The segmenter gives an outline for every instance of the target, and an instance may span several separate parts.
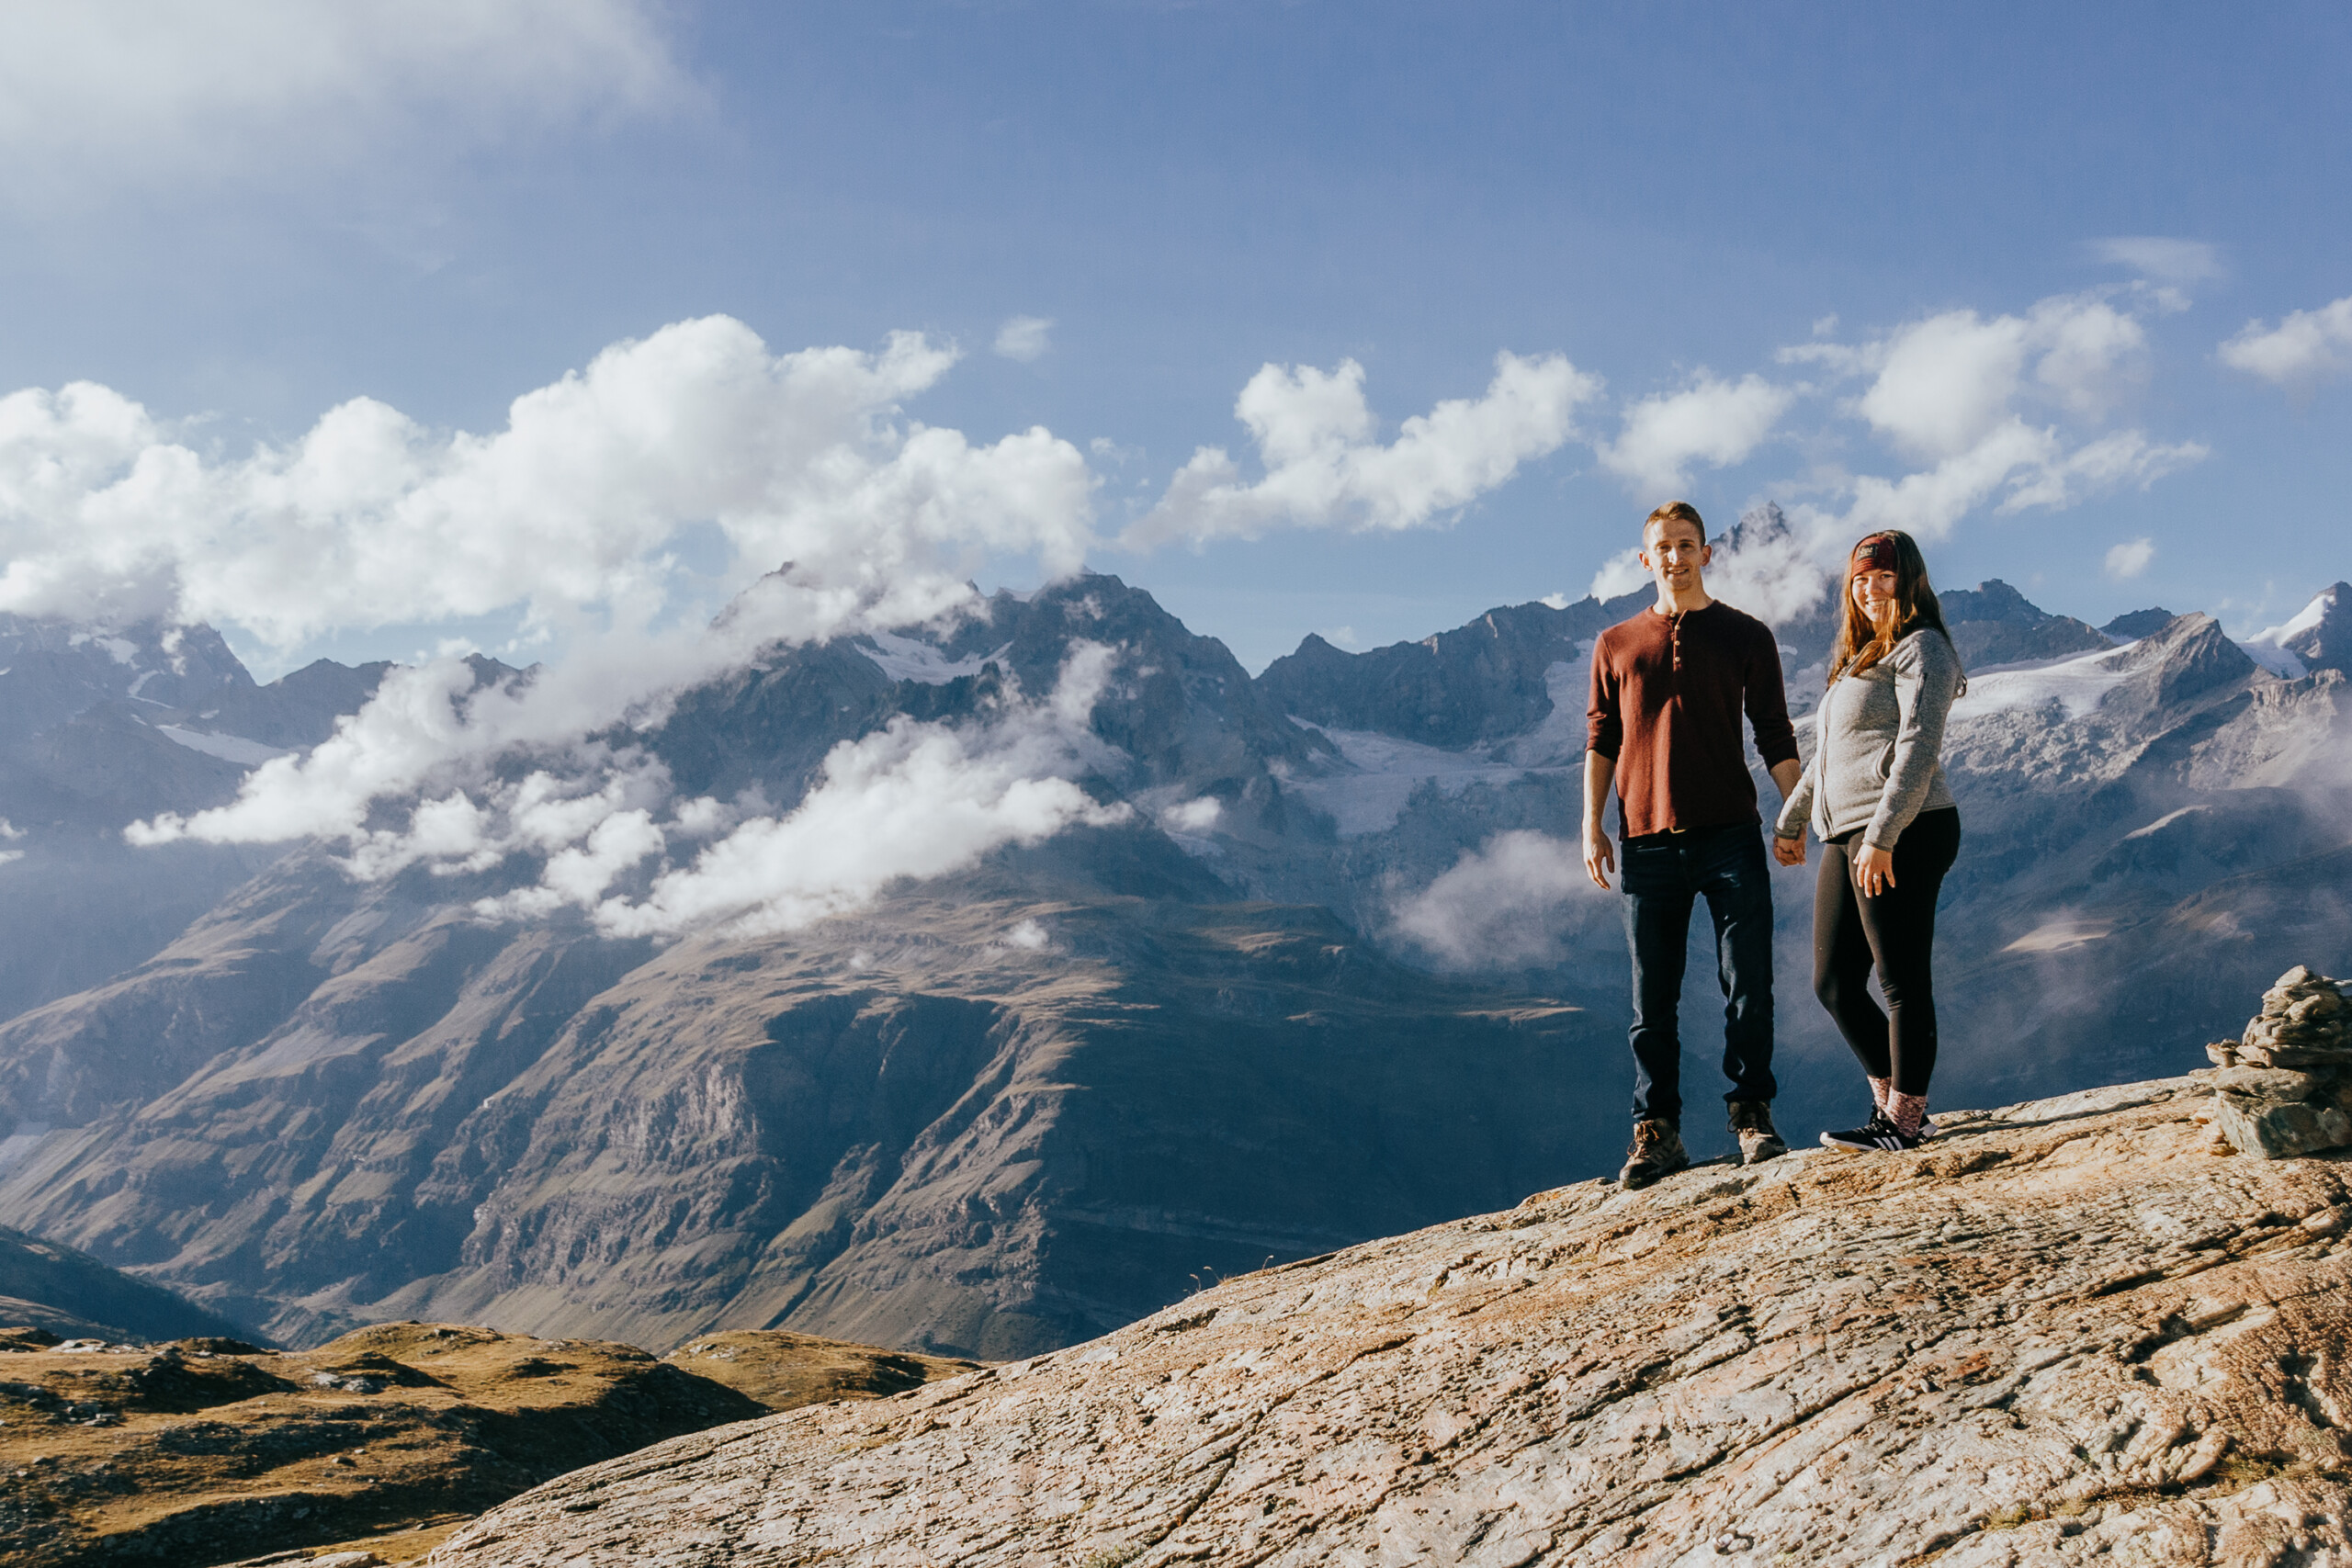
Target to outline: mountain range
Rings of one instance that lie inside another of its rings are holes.
[[[785,933],[615,937],[577,911],[515,919],[480,907],[536,877],[536,863],[356,880],[327,849],[124,843],[127,821],[226,802],[261,759],[321,742],[387,675],[323,663],[262,685],[206,627],[0,626],[0,807],[10,833],[0,1026],[0,1221],[171,1287],[258,1334],[314,1344],[374,1320],[417,1317],[665,1344],[712,1329],[776,1327],[993,1360],[1041,1352],[1125,1324],[1224,1276],[1513,1202],[1526,1192],[1614,1168],[1630,1090],[1620,917],[1575,863],[1586,669],[1593,638],[1645,598],[1505,606],[1428,639],[1351,654],[1314,637],[1257,677],[1118,578],[1085,574],[942,627],[763,649],[627,734],[686,793],[790,806],[809,796],[835,748],[903,722],[981,724],[1013,692],[1046,693],[1080,643],[1112,650],[1080,786],[1112,814]],[[2352,588],[2337,583],[2271,637],[2234,643],[2209,615],[2147,610],[2094,628],[1994,581],[1942,598],[1971,678],[1946,752],[1967,836],[1939,917],[1940,1101],[1996,1104],[2184,1070],[2287,962],[2352,967],[2352,810],[2345,759]],[[1795,1138],[1854,1111],[1854,1070],[1808,996],[1810,871],[1780,874],[1781,1123]],[[1777,628],[1802,733],[1820,688],[1830,626],[1820,610]],[[1706,963],[1685,994],[1690,1099],[1710,1093]],[[1736,550],[1786,526],[1763,508],[1723,543]],[[1696,1111],[1687,1130],[1702,1154],[1724,1140]],[[517,676],[484,659],[478,684]]]

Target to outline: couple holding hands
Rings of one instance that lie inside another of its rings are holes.
[[[1820,1134],[1830,1146],[1904,1151],[1934,1134],[1925,1113],[1938,1037],[1929,964],[1937,895],[1960,845],[1959,817],[1938,759],[1948,709],[1965,683],[1917,544],[1901,531],[1874,532],[1856,544],[1848,562],[1812,761],[1801,767],[1772,629],[1707,594],[1702,575],[1713,556],[1699,513],[1680,501],[1659,507],[1644,523],[1641,561],[1656,581],[1657,602],[1600,635],[1593,652],[1583,816],[1584,866],[1604,890],[1620,863],[1602,819],[1612,782],[1619,796],[1623,893],[1633,973],[1634,1135],[1620,1185],[1642,1188],[1690,1164],[1680,1133],[1679,1004],[1692,906],[1703,896],[1713,921],[1724,1010],[1728,1122],[1745,1164],[1786,1153],[1773,1122],[1772,902],[1757,795],[1742,745],[1742,714],[1781,797],[1770,852],[1784,867],[1806,863],[1808,825],[1822,842],[1814,915],[1814,990],[1862,1064],[1875,1108],[1863,1126]],[[1869,992],[1873,967],[1886,999],[1883,1011]]]

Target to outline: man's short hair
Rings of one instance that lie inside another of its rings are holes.
[[[1706,527],[1698,511],[1687,502],[1676,500],[1658,506],[1645,520],[1641,533],[1645,544],[1649,539],[1651,527],[1677,522],[1689,524],[1696,529],[1702,544],[1707,540]]]

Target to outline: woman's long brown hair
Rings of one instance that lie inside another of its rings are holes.
[[[1918,546],[1906,532],[1881,529],[1858,541],[1849,555],[1839,590],[1842,611],[1828,665],[1828,685],[1844,674],[1858,673],[1886,657],[1902,638],[1926,626],[1950,637]],[[1856,551],[1877,539],[1892,542],[1896,554],[1895,615],[1893,626],[1883,630],[1873,625],[1856,602],[1852,590]]]

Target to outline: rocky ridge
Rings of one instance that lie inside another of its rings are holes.
[[[1895,1563],[1986,1568],[2117,1561],[2236,1564],[2340,1561],[2352,1496],[2352,1171],[2333,1161],[2216,1158],[2199,1118],[2212,1091],[2211,1071],[1977,1113],[1939,1111],[1945,1135],[1907,1156],[1818,1151],[1747,1169],[1702,1166],[1631,1195],[1597,1181],[1541,1193],[1517,1207],[1228,1280],[1097,1341],[859,1406],[829,1405],[699,1434],[560,1478],[467,1525],[427,1560],[452,1568],[720,1564],[1265,1563]]]

